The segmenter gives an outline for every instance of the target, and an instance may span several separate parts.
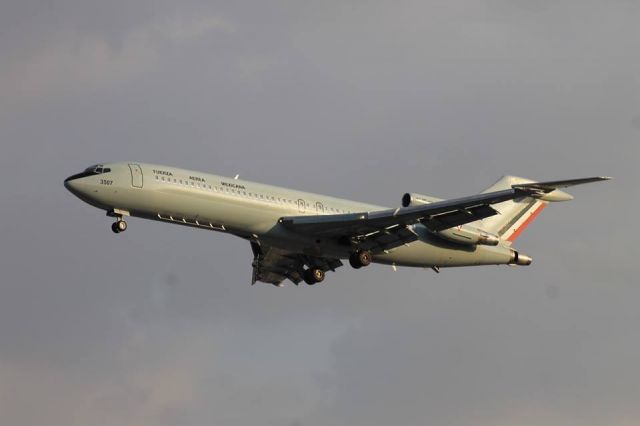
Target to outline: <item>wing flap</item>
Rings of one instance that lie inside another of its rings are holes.
[[[326,272],[327,270],[335,271],[336,268],[342,266],[342,262],[338,259],[311,256],[253,242],[251,244],[254,255],[252,277],[252,285],[259,281],[273,284],[279,286],[287,278],[296,285],[303,280],[303,275],[305,266],[319,268]]]
[[[435,232],[461,225],[495,215],[498,211],[487,205],[479,205],[481,206],[472,207],[467,209],[454,211],[452,212],[434,216],[428,219],[422,221],[429,229]]]
[[[368,250],[376,252],[380,252],[387,251],[400,246],[417,240],[418,236],[410,227],[403,226],[403,227],[398,226],[390,229],[386,229],[368,234],[361,238],[358,242],[359,249],[364,250]]]

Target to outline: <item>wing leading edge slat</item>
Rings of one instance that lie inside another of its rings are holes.
[[[252,263],[253,270],[252,277],[252,284],[258,281],[279,285],[286,279],[291,280],[295,285],[303,280],[303,275],[305,266],[319,268],[326,272],[329,270],[334,271],[343,264],[339,259],[311,256],[253,242],[251,244],[254,255],[254,259]]]

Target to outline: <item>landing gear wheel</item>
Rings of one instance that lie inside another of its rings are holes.
[[[308,285],[312,285],[323,281],[325,277],[325,273],[322,269],[316,268],[312,268],[306,270],[303,275],[304,280]]]
[[[371,263],[372,259],[371,252],[365,250],[361,251],[358,251],[350,255],[349,260],[351,266],[356,269],[367,266]]]
[[[120,233],[126,231],[127,227],[127,223],[123,220],[119,220],[115,222],[114,222],[111,227],[113,232],[116,233]]]

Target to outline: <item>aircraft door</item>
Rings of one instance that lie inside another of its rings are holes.
[[[306,204],[304,200],[302,199],[298,199],[297,203],[298,205],[298,209],[300,213],[304,213],[306,208]]]
[[[138,188],[142,188],[143,186],[143,174],[140,165],[136,164],[128,164],[131,173],[132,185],[134,187]]]
[[[322,203],[320,202],[316,202],[315,206],[316,208],[316,212],[318,215],[322,215],[324,212],[324,208]]]

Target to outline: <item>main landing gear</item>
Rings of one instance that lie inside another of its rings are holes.
[[[309,285],[313,285],[323,281],[325,277],[325,273],[322,269],[316,268],[311,268],[304,271],[303,276],[304,281]]]
[[[121,218],[118,218],[116,222],[112,223],[112,224],[111,228],[114,233],[120,233],[126,231],[127,227],[127,223]]]
[[[367,266],[371,263],[372,259],[371,252],[364,250],[360,250],[362,251],[357,251],[351,254],[349,258],[349,262],[352,267],[356,269]]]

